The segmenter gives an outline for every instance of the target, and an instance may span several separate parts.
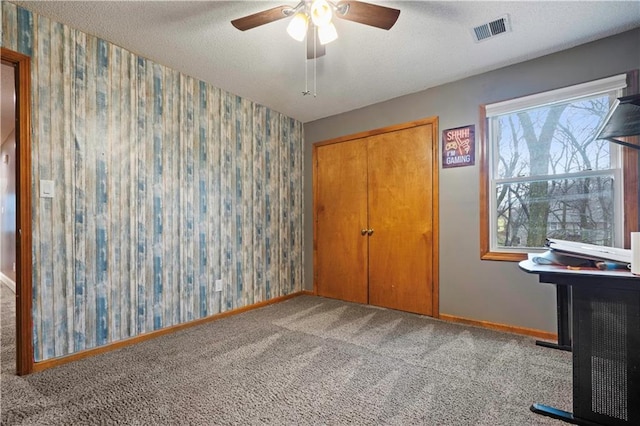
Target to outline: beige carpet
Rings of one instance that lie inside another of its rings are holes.
[[[566,410],[571,410],[571,353],[535,346],[533,339],[447,323],[416,315],[303,295],[288,301],[165,336],[133,346],[24,377],[15,377],[13,328],[5,318],[11,316],[12,296],[2,289],[2,372],[1,417],[3,425],[85,425],[108,424],[147,425],[244,425],[248,424],[293,425],[557,425],[564,424],[529,411],[532,401],[547,404]]]

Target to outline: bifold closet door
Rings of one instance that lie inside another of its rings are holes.
[[[433,285],[433,212],[432,199],[433,195],[432,168],[437,166],[432,154],[432,125],[425,125],[374,136],[368,138],[368,189],[369,227],[374,230],[369,239],[369,304],[428,315],[433,315],[432,289]]]
[[[315,179],[316,191],[316,272],[317,294],[322,296],[360,303],[368,303],[367,262],[367,235],[362,235],[362,231],[366,230],[367,220],[367,147],[364,139],[321,146],[316,150],[317,174]]]

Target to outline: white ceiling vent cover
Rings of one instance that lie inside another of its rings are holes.
[[[477,26],[472,29],[472,33],[475,41],[480,42],[504,33],[511,32],[511,25],[508,13],[488,23]]]

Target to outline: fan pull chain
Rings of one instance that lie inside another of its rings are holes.
[[[318,37],[314,37],[313,40],[313,97],[315,98],[318,94],[316,87],[318,80],[318,78],[316,70],[317,66],[316,67],[316,62],[318,62],[318,54],[317,49]],[[316,27],[316,31],[318,30]]]
[[[313,31],[314,41],[314,56],[313,60],[314,60],[313,64],[314,82],[314,89],[313,98],[317,97],[317,71],[316,67],[317,53],[317,29],[314,25]],[[303,97],[311,94],[311,93],[308,87],[308,65],[309,59],[306,58],[306,52],[305,55],[305,89],[302,93]]]
[[[311,93],[310,92],[308,88],[308,59],[306,59],[306,51],[305,54],[304,64],[305,74],[305,89],[302,93],[303,96],[309,95]]]
[[[317,28],[314,24],[314,56],[313,60],[314,80],[314,94],[313,92],[314,99],[317,95],[317,89],[316,91],[317,83],[317,43],[318,39],[317,32]]]
[[[316,91],[317,83],[317,42],[318,38],[317,35],[317,27],[314,26],[314,58],[313,62],[314,78],[314,94],[313,92],[314,99],[317,95],[317,89]]]
[[[302,93],[303,96],[306,96],[310,94],[310,92],[308,88],[308,62],[306,50],[306,42],[305,45],[304,63],[305,75],[305,89]]]

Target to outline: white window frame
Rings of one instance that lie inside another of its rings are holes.
[[[491,119],[497,116],[519,112],[524,110],[568,102],[582,98],[600,95],[615,91],[617,97],[622,96],[624,90],[627,86],[627,74],[618,75],[589,82],[518,98],[486,105],[485,114],[487,126],[488,178],[488,209],[489,251],[499,253],[523,253],[543,250],[539,248],[525,247],[499,247],[497,243],[496,192],[497,184],[517,182],[519,180],[529,181],[532,177],[520,178],[496,179],[494,174],[497,160]],[[572,177],[581,177],[603,175],[609,175],[613,172],[615,185],[614,190],[614,245],[622,245],[624,236],[624,182],[621,145],[610,143],[611,169],[596,171],[587,171],[577,174],[571,174]],[[564,175],[555,175],[560,179]]]

